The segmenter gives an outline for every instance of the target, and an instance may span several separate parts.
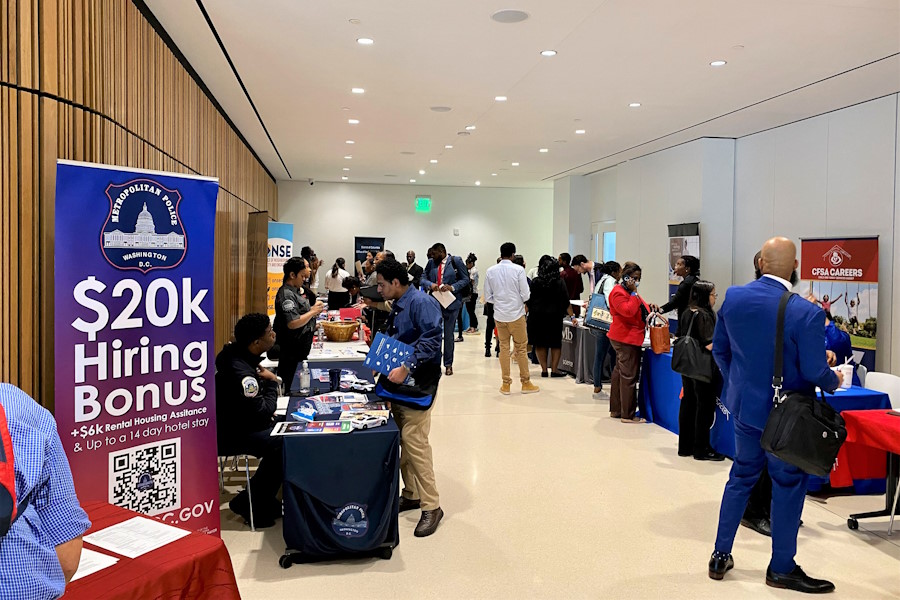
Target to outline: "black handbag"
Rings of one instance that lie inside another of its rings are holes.
[[[673,343],[672,366],[673,370],[688,378],[708,383],[712,381],[714,372],[712,354],[697,340],[690,335],[697,314],[691,311],[691,319],[685,335],[677,338]]]
[[[844,420],[838,412],[825,402],[823,392],[820,400],[800,392],[782,392],[784,322],[786,307],[793,293],[786,291],[780,302],[777,320],[774,367],[772,386],[775,391],[773,401],[774,405],[766,423],[760,442],[764,450],[812,475],[824,477],[829,475],[841,447],[847,436]]]

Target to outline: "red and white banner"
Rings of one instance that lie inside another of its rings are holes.
[[[801,279],[811,281],[842,281],[860,283],[878,283],[878,237],[871,238],[823,239],[805,239],[801,241]]]

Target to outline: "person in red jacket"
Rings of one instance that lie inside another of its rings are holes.
[[[625,423],[642,423],[646,420],[635,417],[636,405],[636,387],[641,359],[641,347],[645,337],[646,318],[650,311],[649,306],[637,293],[641,278],[641,269],[639,265],[629,262],[623,267],[621,283],[615,286],[609,294],[608,302],[613,321],[607,336],[616,352],[616,364],[611,377],[610,400],[610,417],[619,418]]]

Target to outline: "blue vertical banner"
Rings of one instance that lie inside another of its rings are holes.
[[[267,274],[267,314],[273,317],[275,313],[275,299],[278,290],[281,286],[283,281],[283,264],[293,256],[293,224],[274,222],[268,222]]]
[[[101,500],[198,531],[218,535],[219,525],[214,376],[214,316],[213,269],[217,179],[59,160],[57,166],[55,229],[55,415],[80,501]]]

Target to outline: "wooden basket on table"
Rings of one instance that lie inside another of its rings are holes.
[[[352,340],[354,333],[358,330],[359,324],[355,321],[324,321],[323,327],[326,338],[330,341],[335,342],[348,342]]]

